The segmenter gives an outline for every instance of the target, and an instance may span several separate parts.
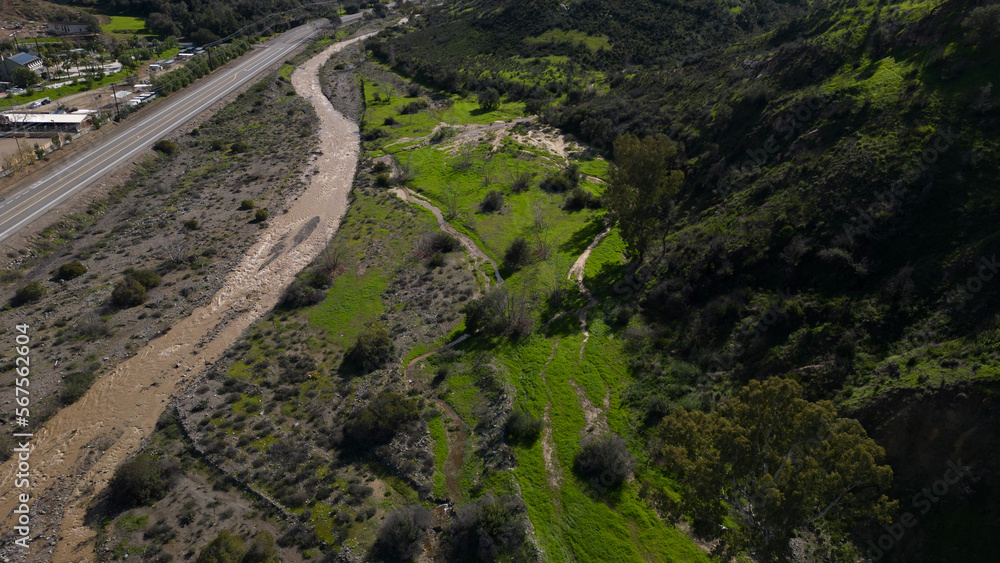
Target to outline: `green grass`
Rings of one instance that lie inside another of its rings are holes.
[[[123,35],[139,34],[152,36],[145,28],[145,20],[139,17],[114,15],[109,17],[111,21],[107,24],[101,24],[102,32]]]
[[[125,77],[128,72],[124,71],[105,76],[101,79],[93,82],[91,88],[84,83],[66,85],[58,88],[50,89],[33,90],[32,92],[6,98],[4,100],[3,106],[18,105],[47,97],[53,100],[70,95],[88,91],[94,89],[119,81]]]
[[[447,494],[445,490],[445,481],[444,468],[447,458],[449,450],[446,431],[441,416],[437,416],[427,422],[430,434],[435,443],[433,449],[435,464],[435,473],[433,478],[434,486],[433,493],[436,498],[443,498]]]

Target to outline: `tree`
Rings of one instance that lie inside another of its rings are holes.
[[[387,330],[384,326],[374,325],[359,335],[355,343],[345,354],[345,363],[363,373],[367,373],[379,369],[390,362],[396,353],[393,341]]]
[[[673,169],[677,155],[677,145],[664,135],[640,139],[632,134],[624,134],[614,142],[614,164],[611,170],[609,185],[604,195],[605,203],[613,220],[617,223],[630,255],[641,264],[646,255],[652,236],[660,229],[666,230],[664,223],[671,206],[671,200],[678,190],[684,178],[683,172]]]
[[[109,490],[111,494],[111,500],[116,506],[127,507],[151,504],[160,499],[166,490],[166,483],[159,465],[149,454],[140,454],[131,460],[125,463],[117,469],[109,484]]]
[[[377,538],[372,548],[372,558],[377,561],[395,562],[411,561],[423,552],[422,541],[427,530],[433,522],[432,514],[426,509],[418,505],[410,505],[390,513],[381,527]]]
[[[614,433],[600,436],[590,436],[583,440],[574,460],[574,468],[580,475],[589,479],[594,486],[603,489],[614,488],[621,484],[632,471],[635,461],[628,449],[623,438]]]
[[[718,548],[728,561],[737,552],[753,551],[758,561],[790,560],[789,542],[797,529],[822,524],[832,530],[843,530],[865,517],[885,522],[895,507],[883,493],[893,480],[891,467],[879,464],[885,453],[854,419],[839,418],[831,401],[812,403],[801,398],[802,386],[788,379],[772,378],[762,382],[751,382],[737,395],[709,414],[681,409],[665,417],[658,428],[658,438],[666,445],[653,452],[657,460],[676,473],[686,491],[679,507],[702,523],[710,534],[722,537]],[[735,525],[727,530],[721,523],[729,515]]]
[[[196,560],[196,563],[241,563],[245,549],[243,540],[237,535],[233,534],[227,530],[222,530],[215,539],[204,547]]]
[[[482,110],[487,112],[495,110],[500,107],[500,93],[494,88],[488,88],[478,94],[479,105]]]
[[[12,74],[13,81],[16,86],[27,87],[37,84],[40,80],[38,74],[24,67],[17,67]]]
[[[276,547],[273,536],[268,531],[260,531],[254,537],[250,545],[242,559],[241,563],[281,563],[280,555]]]

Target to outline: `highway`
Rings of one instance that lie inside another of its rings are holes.
[[[102,177],[143,151],[247,82],[257,77],[272,65],[283,60],[314,35],[325,20],[297,27],[259,45],[245,54],[188,87],[172,94],[161,101],[127,118],[112,132],[78,154],[22,181],[7,192],[0,204],[0,243],[75,194],[98,181]],[[346,22],[359,18],[359,14],[342,18]]]

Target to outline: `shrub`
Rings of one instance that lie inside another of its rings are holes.
[[[511,243],[504,255],[503,264],[507,269],[514,269],[526,265],[530,262],[530,249],[527,240],[522,237],[517,237]]]
[[[471,332],[479,331],[492,336],[507,336],[517,340],[531,333],[533,323],[528,306],[527,299],[522,295],[512,295],[505,284],[493,289],[480,298],[466,304],[462,309],[465,319],[466,328]]]
[[[256,203],[252,200],[247,199],[240,202],[239,210],[249,210],[254,209]]]
[[[112,292],[111,301],[114,306],[125,308],[137,306],[145,302],[147,295],[146,288],[139,282],[131,277],[127,277],[119,283]]]
[[[154,150],[168,156],[173,154],[177,152],[177,147],[175,143],[167,139],[162,139],[155,142],[153,146]]]
[[[632,471],[635,460],[627,448],[624,439],[616,434],[608,434],[600,436],[591,436],[583,440],[574,461],[574,469],[582,476],[591,480],[595,487],[605,488],[614,488],[621,484]]]
[[[504,196],[499,190],[490,190],[486,195],[480,204],[481,210],[485,212],[495,212],[501,210],[504,204]]]
[[[364,373],[371,372],[382,367],[392,360],[395,353],[394,344],[386,328],[379,326],[373,326],[360,334],[352,347],[346,352],[344,361],[347,366]]]
[[[119,467],[110,481],[109,488],[112,503],[123,508],[152,504],[164,496],[169,487],[169,475],[165,475],[162,466],[148,454],[141,454]]]
[[[494,88],[489,88],[479,93],[478,100],[480,108],[484,111],[492,111],[498,109],[500,106],[500,93]]]
[[[266,531],[260,531],[254,537],[249,547],[243,557],[240,563],[281,563],[280,555],[275,545],[275,541],[272,535]]]
[[[583,208],[597,209],[602,206],[600,197],[596,196],[580,187],[575,187],[566,200],[565,207],[568,209],[585,209]]]
[[[344,428],[344,437],[345,441],[358,447],[371,447],[389,442],[404,424],[419,418],[421,410],[418,400],[414,398],[410,398],[392,391],[382,391],[371,401],[363,407],[352,412]]]
[[[506,495],[498,498],[489,494],[478,501],[458,507],[454,521],[447,531],[446,539],[453,561],[484,561],[491,562],[500,560],[517,561],[526,561],[535,560],[522,521],[525,511],[524,503],[516,495]]]
[[[400,110],[400,114],[405,115],[414,114],[428,107],[427,101],[421,99],[409,103],[403,106]]]
[[[72,404],[85,394],[87,390],[91,387],[96,378],[96,373],[101,365],[95,361],[90,361],[85,363],[82,367],[66,374],[61,383],[61,387],[59,400],[63,406]]]
[[[81,276],[87,272],[87,268],[79,261],[73,261],[68,263],[67,263],[60,266],[57,272],[57,278],[64,280],[69,280]]]
[[[410,83],[407,87],[407,97],[412,98],[418,97],[421,93],[421,89],[418,84]]]
[[[428,260],[427,265],[429,269],[439,268],[445,265],[446,261],[444,254],[440,253],[434,253]]]
[[[561,193],[568,191],[572,187],[569,179],[567,179],[565,175],[561,173],[549,175],[545,180],[542,181],[541,185],[542,189],[552,192]]]
[[[391,166],[387,162],[383,161],[376,161],[372,166],[372,172],[378,174],[378,173],[387,172],[391,170]]]
[[[157,287],[161,283],[162,279],[158,274],[150,270],[136,270],[128,273],[128,275],[140,283],[144,288],[151,289]]]
[[[283,294],[279,304],[288,309],[294,309],[317,304],[325,298],[326,290],[331,282],[330,276],[314,271],[308,271],[296,277]]]
[[[521,410],[515,410],[510,413],[507,419],[505,426],[506,435],[508,440],[512,442],[528,445],[532,444],[537,440],[541,433],[543,428],[543,421]]]
[[[390,513],[386,518],[380,529],[371,553],[373,559],[377,561],[394,562],[411,561],[423,552],[422,541],[427,529],[431,526],[433,519],[431,513],[426,509],[418,505],[411,505]]]
[[[438,231],[426,236],[419,245],[423,253],[429,254],[436,253],[447,253],[455,251],[459,248],[459,242],[454,236],[442,231]]]
[[[231,144],[230,147],[231,152],[239,154],[247,152],[250,148],[248,144],[242,141],[238,141]]]
[[[212,139],[210,142],[210,146],[211,150],[216,151],[220,151],[224,149],[225,145],[222,140],[218,139]]]
[[[191,219],[183,222],[183,226],[189,230],[197,230],[199,227],[199,223],[197,219]]]
[[[376,175],[375,180],[376,186],[385,188],[391,186],[391,175],[387,172],[381,172]]]
[[[511,183],[511,190],[516,194],[522,193],[530,188],[535,175],[535,173],[530,171],[521,171],[514,174]]]
[[[234,563],[242,561],[245,549],[244,542],[240,536],[233,534],[227,530],[222,530],[219,535],[202,549],[195,563],[221,563],[232,562]]]
[[[254,214],[254,220],[259,223],[265,222],[269,218],[269,213],[267,209],[262,208],[258,208]]]
[[[12,300],[15,305],[19,305],[39,301],[47,292],[47,288],[38,281],[31,281],[16,290],[13,300]]]

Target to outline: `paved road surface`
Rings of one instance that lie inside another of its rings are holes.
[[[171,95],[161,102],[129,118],[119,126],[118,130],[101,139],[93,146],[37,175],[29,177],[9,191],[0,203],[0,242],[6,239],[76,193],[90,185],[206,109],[243,84],[259,75],[270,66],[282,60],[317,32],[323,20],[298,27],[260,45],[226,67],[218,70],[195,84]],[[343,17],[345,23],[362,17],[358,15]]]

